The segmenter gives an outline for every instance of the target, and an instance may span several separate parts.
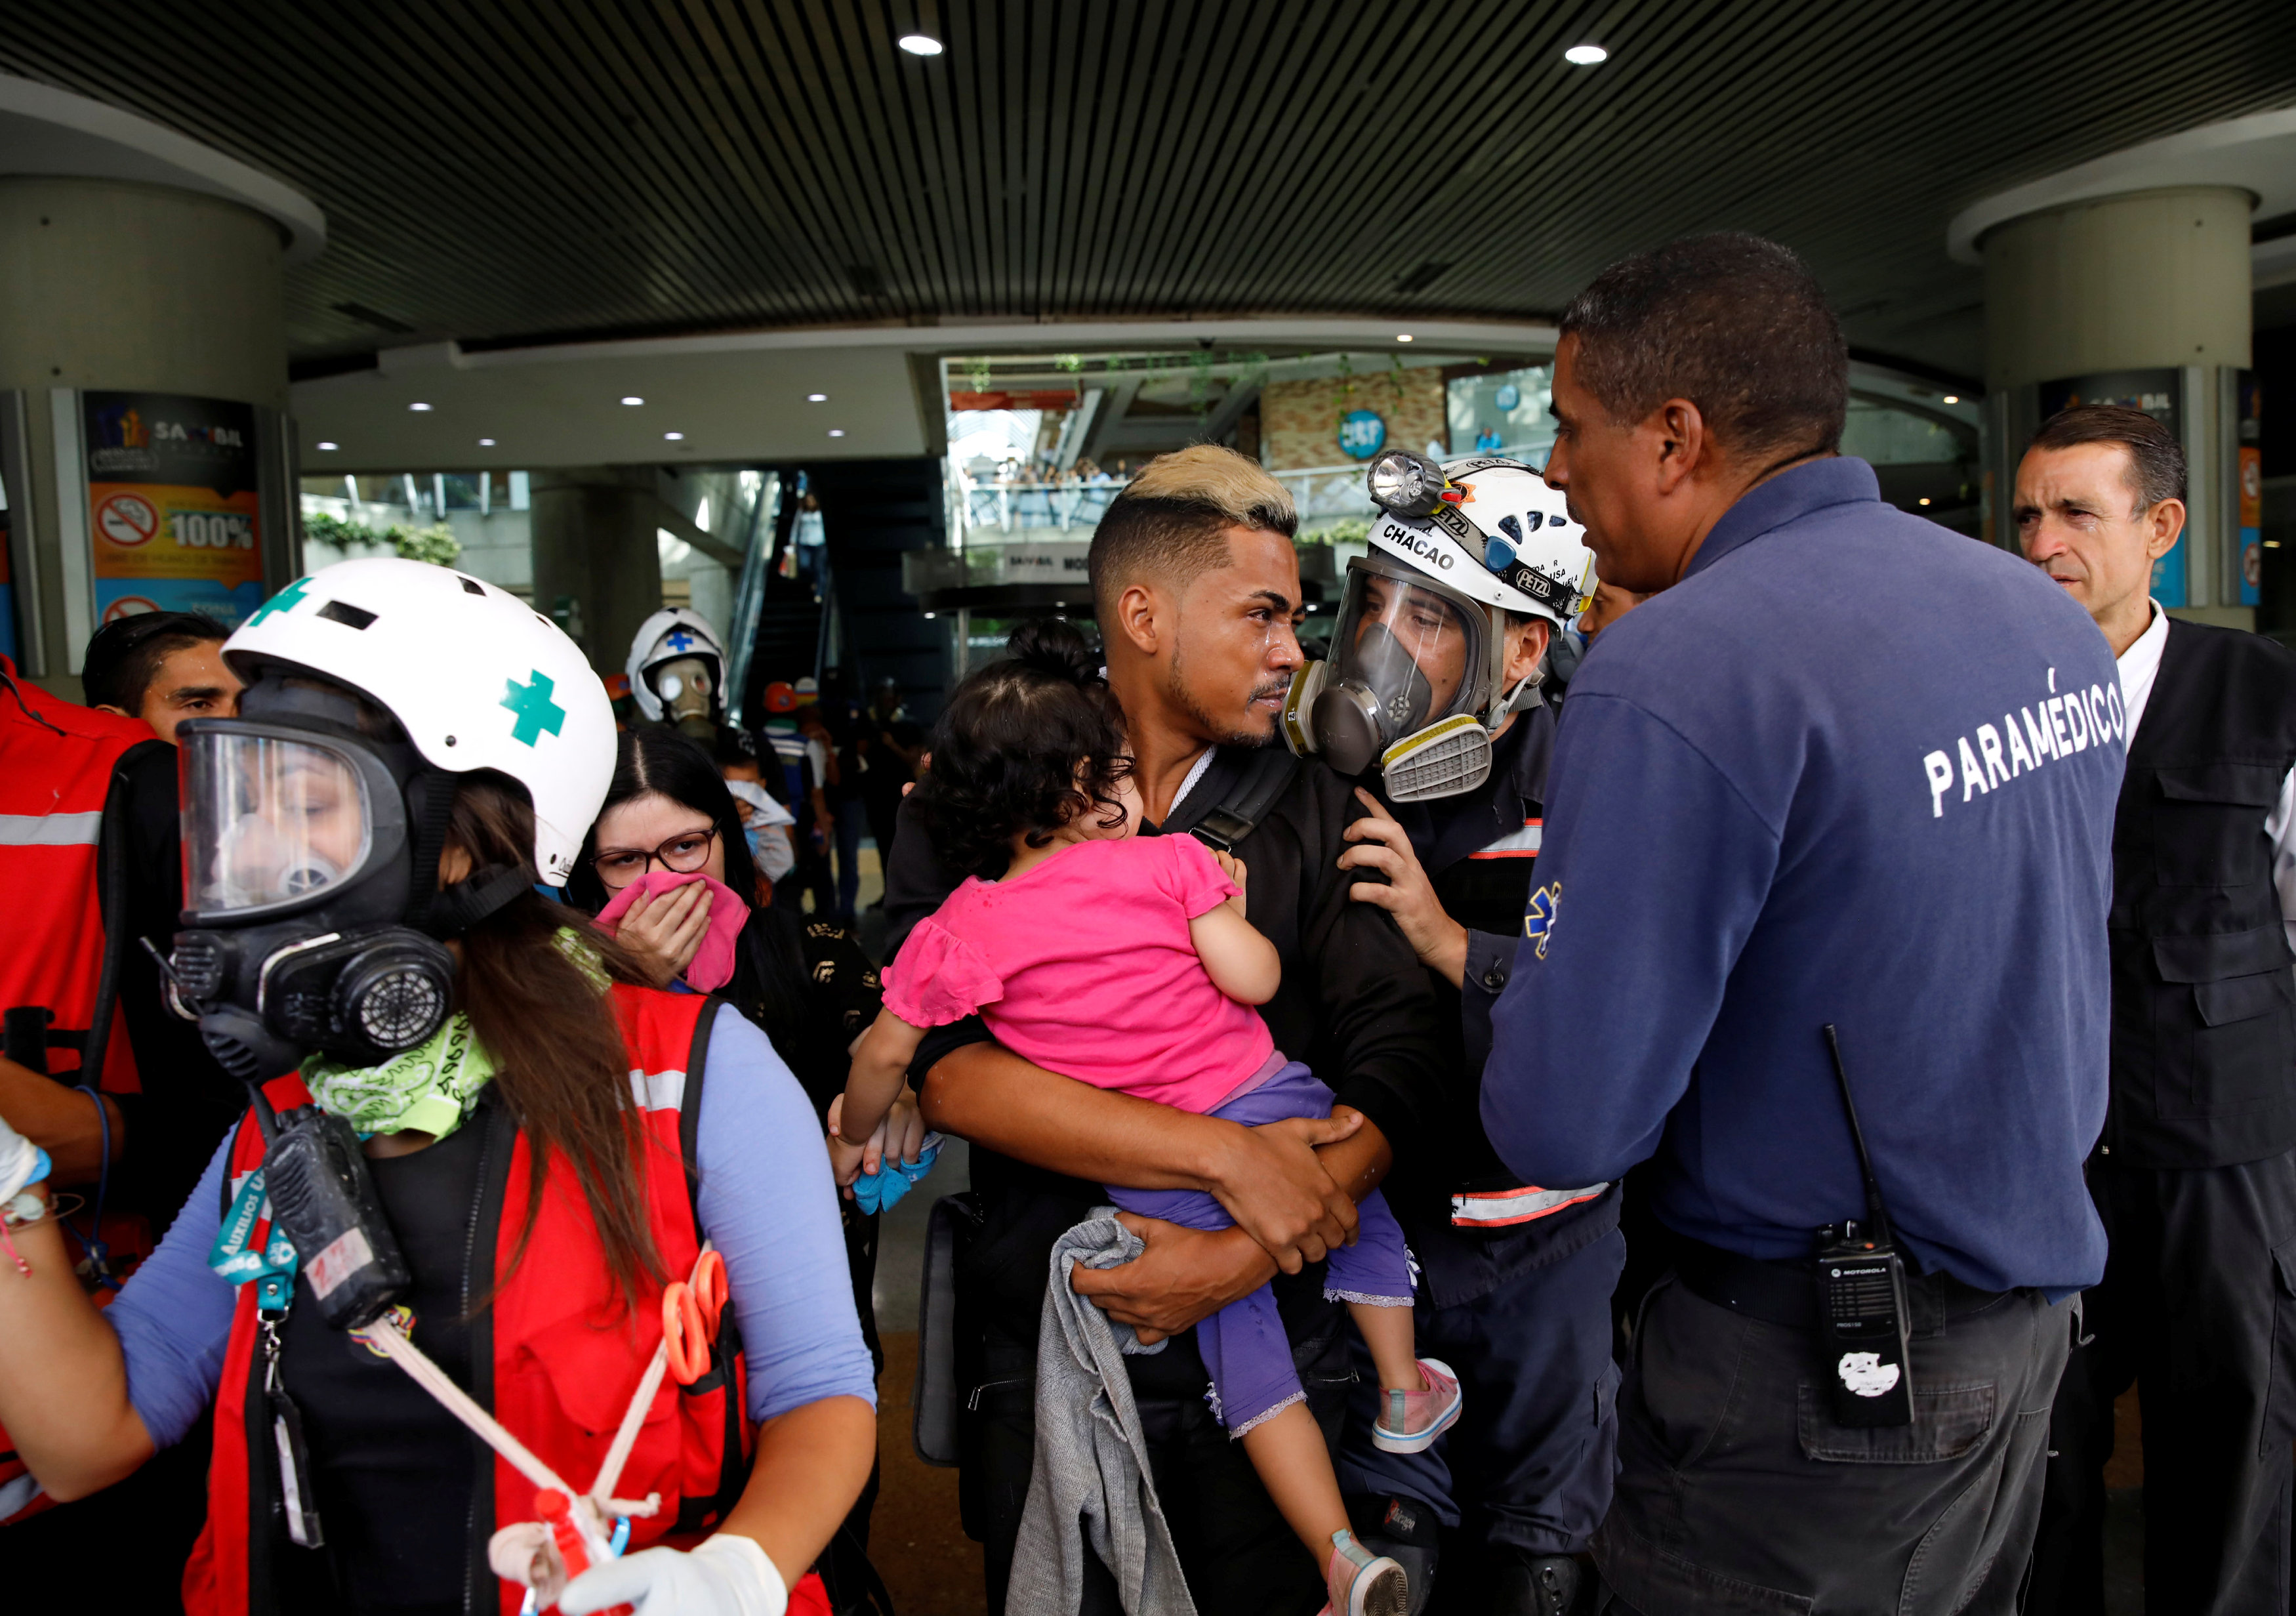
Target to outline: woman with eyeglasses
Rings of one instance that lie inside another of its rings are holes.
[[[595,915],[650,872],[707,875],[746,905],[749,912],[734,939],[734,976],[718,990],[764,1031],[803,1087],[825,1129],[828,1106],[843,1093],[854,1041],[875,1020],[882,997],[877,971],[845,928],[770,905],[771,885],[759,880],[734,798],[709,756],[695,742],[667,726],[642,726],[619,734],[617,767],[568,888],[569,901]],[[698,881],[636,897],[617,920],[616,940],[636,956],[658,987],[693,992],[686,979],[709,930],[713,890]],[[857,1306],[865,1340],[881,1373],[883,1362],[872,1303],[879,1218],[846,1198],[840,1202]],[[911,1092],[873,1136],[865,1170],[874,1171],[885,1149],[915,1161],[925,1132]],[[850,1521],[862,1544],[876,1487],[874,1473]],[[834,1560],[844,1546],[832,1544],[829,1576],[836,1584]]]

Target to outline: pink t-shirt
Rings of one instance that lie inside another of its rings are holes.
[[[885,1006],[911,1025],[935,1027],[979,1012],[1003,1045],[1037,1064],[1087,1083],[1200,1113],[1208,1112],[1265,1065],[1273,1053],[1272,1038],[1256,1010],[1230,999],[1213,984],[1193,945],[1188,923],[1236,894],[1207,848],[1191,835],[1177,834],[1077,842],[1016,878],[993,882],[969,878],[912,931],[882,976]]]

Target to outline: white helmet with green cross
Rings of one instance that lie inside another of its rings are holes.
[[[428,764],[447,772],[497,771],[524,786],[536,813],[535,867],[545,882],[563,885],[605,797],[616,760],[616,729],[610,699],[579,648],[558,627],[509,592],[448,568],[398,558],[346,561],[296,580],[265,603],[226,643],[225,657],[293,663],[349,686],[392,714]]]

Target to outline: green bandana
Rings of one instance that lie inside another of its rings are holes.
[[[571,926],[561,926],[554,934],[553,942],[569,960],[573,963],[597,992],[603,994],[611,988],[611,980],[594,948]]]
[[[362,1135],[421,1130],[444,1139],[465,1120],[497,1068],[475,1038],[468,1016],[457,1012],[425,1044],[395,1056],[378,1066],[354,1068],[320,1055],[306,1060],[300,1070],[306,1085],[322,1109],[345,1119]]]

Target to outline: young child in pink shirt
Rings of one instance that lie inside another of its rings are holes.
[[[1004,1046],[1035,1063],[1102,1087],[1249,1126],[1331,1112],[1332,1090],[1278,1052],[1254,1006],[1272,997],[1281,979],[1277,950],[1245,919],[1244,865],[1186,835],[1133,837],[1128,767],[1117,716],[1079,634],[1064,623],[1027,625],[1012,638],[1013,658],[973,674],[955,692],[937,731],[931,768],[916,790],[939,852],[958,869],[1004,868],[995,880],[972,874],[908,939],[883,974],[885,1008],[858,1044],[832,1151],[840,1184],[852,1179],[865,1140],[897,1095],[925,1030],[979,1013]],[[1196,1326],[1215,1413],[1245,1451],[1282,1513],[1324,1568],[1333,1616],[1400,1616],[1408,1593],[1401,1568],[1355,1545],[1322,1433],[1308,1411],[1271,1291],[1264,1285]],[[1392,1213],[1376,1191],[1360,1203],[1357,1243],[1329,1253],[1325,1294],[1344,1300],[1379,1369],[1383,1396],[1374,1442],[1391,1451],[1421,1452],[1459,1417],[1460,1391],[1447,1365],[1414,1357],[1408,1252]],[[1208,1193],[1108,1188],[1123,1209],[1205,1230],[1230,1227],[1231,1218]]]

